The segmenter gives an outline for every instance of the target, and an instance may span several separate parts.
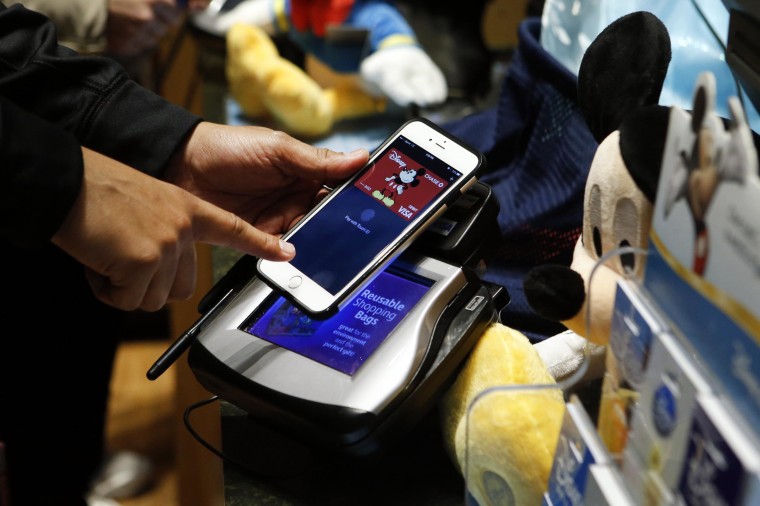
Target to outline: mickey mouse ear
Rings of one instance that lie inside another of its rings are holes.
[[[671,58],[671,46],[667,28],[658,18],[649,12],[639,11],[621,17],[605,28],[588,48],[581,62],[578,77],[578,96],[580,108],[595,138],[600,142],[619,126],[624,116],[629,112],[642,106],[657,104]]]
[[[620,124],[620,154],[632,178],[639,188],[651,202],[655,201],[670,116],[670,108],[665,106],[651,105],[631,111]]]

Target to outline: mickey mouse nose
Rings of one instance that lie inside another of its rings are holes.
[[[530,305],[539,315],[551,320],[558,321],[568,320],[575,316],[582,309],[586,296],[584,282],[579,273],[561,265],[541,265],[528,272],[523,282],[525,293]]]

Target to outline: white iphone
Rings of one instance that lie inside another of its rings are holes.
[[[315,316],[327,315],[339,309],[341,302],[377,274],[394,259],[459,196],[476,181],[476,174],[484,163],[484,155],[452,136],[426,119],[413,119],[405,123],[375,150],[366,166],[330,193],[283,237],[295,246],[296,256],[289,262],[259,260],[257,264],[258,273],[264,281],[305,311]]]

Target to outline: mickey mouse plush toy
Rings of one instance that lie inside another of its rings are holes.
[[[584,216],[581,236],[578,240],[570,266],[544,265],[532,269],[523,282],[529,303],[538,314],[562,324],[595,344],[605,345],[608,340],[617,280],[625,276],[642,276],[644,260],[636,251],[646,249],[667,129],[669,108],[657,105],[671,56],[669,35],[666,28],[658,18],[648,12],[635,12],[621,18],[606,28],[585,53],[578,74],[579,104],[593,135],[600,143],[591,165],[584,193]],[[626,44],[627,40],[648,40],[647,44]]]
[[[618,281],[625,278],[643,279],[648,242],[670,113],[669,107],[657,105],[670,59],[670,43],[666,27],[654,16],[643,11],[625,16],[603,31],[584,55],[578,77],[579,103],[594,136],[600,143],[591,165],[584,193],[584,212],[582,232],[575,248],[570,266],[544,265],[531,269],[524,281],[526,297],[538,314],[561,323],[586,340],[575,338],[583,346],[593,373],[585,377],[603,380],[597,427],[609,451],[615,453],[621,452],[625,440],[622,420],[628,418],[635,395],[618,366],[615,354],[608,351]],[[652,42],[640,45],[635,53],[619,54],[621,39],[613,36],[612,29],[620,31],[622,26]],[[620,58],[631,65],[604,65],[609,58]],[[621,418],[614,413],[625,413]]]

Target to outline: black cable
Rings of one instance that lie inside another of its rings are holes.
[[[203,446],[212,453],[221,459],[226,461],[230,460],[223,453],[223,452],[214,447],[199,435],[192,426],[190,419],[190,414],[195,410],[219,399],[217,395],[212,396],[212,397],[193,403],[186,408],[183,415],[183,422],[190,434]]]

